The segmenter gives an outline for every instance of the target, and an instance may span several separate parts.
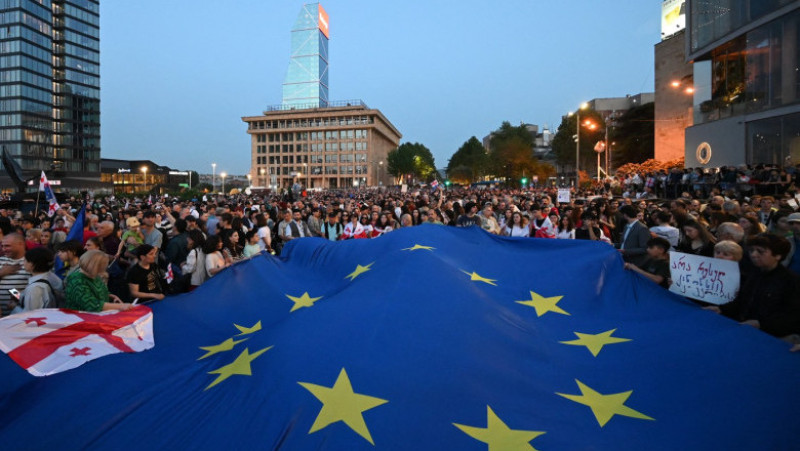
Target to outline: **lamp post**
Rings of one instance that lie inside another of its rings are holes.
[[[216,163],[212,163],[212,192],[216,192],[216,168],[217,164]]]
[[[266,188],[266,178],[264,177],[265,173],[265,169],[264,168],[260,168],[260,174],[263,179],[264,183],[262,186],[265,188]]]
[[[252,185],[252,175],[248,173],[247,176],[248,182],[248,186],[251,187]]]
[[[580,111],[587,108],[588,104],[585,102],[581,104],[576,113],[576,151],[575,174],[575,189],[577,190],[579,187],[579,182],[580,178],[579,171],[580,165],[579,161],[580,153]]]
[[[225,179],[227,175],[226,172],[222,172],[221,174],[222,184],[222,194],[225,195]]]
[[[307,163],[303,163],[304,171],[306,174],[306,184],[305,188],[308,189],[309,187],[310,179],[310,175],[307,167],[308,165]]]
[[[141,169],[141,170],[143,174],[143,191],[147,192],[147,181],[146,177],[148,168],[145,166],[144,165]]]
[[[383,160],[379,161],[378,182],[378,185],[381,186],[382,184],[382,178],[381,178],[383,167],[384,162],[382,161]]]

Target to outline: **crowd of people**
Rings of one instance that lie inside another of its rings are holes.
[[[0,305],[2,315],[51,306],[91,311],[126,308],[192,290],[238,261],[263,253],[280,254],[286,242],[311,236],[329,240],[374,239],[398,229],[426,224],[448,227],[480,227],[488,233],[523,238],[595,240],[617,248],[627,268],[664,287],[670,287],[669,250],[740,262],[741,288],[733,303],[707,308],[786,340],[795,342],[800,331],[800,200],[791,184],[774,196],[714,187],[700,198],[686,190],[673,198],[614,196],[606,189],[573,192],[569,202],[557,203],[557,188],[415,189],[366,189],[347,191],[284,192],[278,195],[207,196],[183,201],[166,197],[135,199],[104,197],[88,201],[83,231],[72,230],[81,202],[75,199],[62,205],[53,217],[0,208]],[[79,239],[67,240],[68,234]]]

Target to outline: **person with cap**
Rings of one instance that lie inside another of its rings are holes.
[[[159,273],[156,263],[158,249],[150,244],[142,244],[132,252],[138,259],[137,263],[129,268],[125,276],[130,292],[131,297],[139,299],[143,301],[152,299],[159,300],[164,299],[166,290],[165,284]]]

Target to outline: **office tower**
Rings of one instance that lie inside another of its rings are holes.
[[[291,32],[291,59],[283,85],[283,105],[304,108],[326,106],[329,100],[328,93],[328,59],[329,21],[327,13],[319,3],[303,5]]]
[[[21,167],[26,177],[35,177],[43,169],[64,188],[80,188],[92,186],[99,181],[100,162],[99,0],[5,0],[0,3],[0,143]],[[3,175],[0,180],[5,188],[11,187],[9,179]]]

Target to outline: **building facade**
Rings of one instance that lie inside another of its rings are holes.
[[[327,107],[300,109],[280,107],[267,111],[261,116],[243,117],[242,120],[248,124],[247,132],[251,137],[251,176],[254,186],[276,189],[290,188],[296,183],[308,188],[345,188],[394,184],[386,169],[388,152],[398,147],[402,135],[379,110],[370,108],[361,101],[330,102]]]
[[[193,186],[197,185],[198,179],[191,180],[192,175],[191,171],[181,171],[157,164],[149,160],[136,160],[102,159],[100,181],[115,194],[152,193],[163,193],[169,191],[176,191]]]
[[[52,179],[59,179],[63,188],[78,188],[96,185],[100,174],[100,96],[99,43],[99,0],[2,0],[0,4],[0,144],[20,165],[26,177],[38,175],[44,169]],[[11,183],[7,176],[1,176],[0,183],[7,188]]]
[[[687,60],[693,63],[694,96],[693,101],[694,125],[686,130],[685,159],[688,167],[717,167],[725,165],[799,163],[800,156],[800,0],[688,0],[686,48]]]
[[[291,35],[291,58],[283,86],[283,105],[301,108],[324,107],[328,105],[328,61],[329,17],[319,2],[303,6],[293,27]]]
[[[655,46],[655,86],[654,125],[655,141],[654,156],[657,161],[671,161],[685,157],[685,129],[693,125],[693,93],[694,89],[692,64],[686,62],[685,53],[685,29],[667,37]]]

